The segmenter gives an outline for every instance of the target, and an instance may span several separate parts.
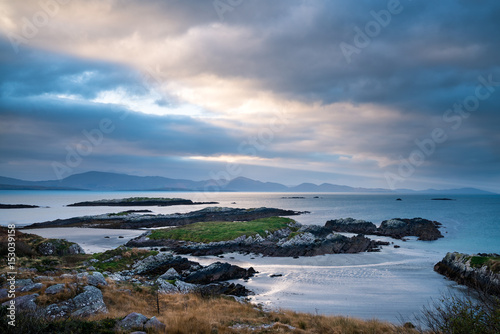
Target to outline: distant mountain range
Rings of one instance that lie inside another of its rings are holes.
[[[242,192],[327,192],[336,193],[340,192],[351,193],[383,193],[446,194],[450,195],[459,194],[495,194],[475,188],[465,188],[440,190],[432,189],[418,191],[407,189],[392,190],[379,188],[363,188],[325,183],[318,185],[306,182],[296,186],[288,186],[278,183],[258,181],[243,177],[239,177],[227,182],[212,180],[198,181],[151,176],[142,177],[122,174],[92,171],[84,173],[72,175],[61,180],[35,181],[28,181],[0,176],[0,190],[79,190],[102,191],[215,191]]]

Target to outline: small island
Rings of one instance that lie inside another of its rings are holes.
[[[218,204],[218,202],[194,202],[191,200],[179,198],[161,198],[139,197],[130,197],[132,198],[116,199],[107,199],[92,201],[87,201],[75,203],[67,205],[71,207],[94,206],[163,206],[186,205],[214,204]]]
[[[276,217],[271,217],[249,221],[230,221],[222,222],[216,221],[200,222],[171,229],[149,231],[138,237],[129,241],[126,245],[130,247],[153,247],[160,246],[179,254],[191,254],[196,256],[215,255],[234,252],[260,254],[264,256],[283,257],[314,256],[328,254],[369,252],[379,251],[381,246],[390,243],[377,241],[367,238],[364,234],[384,235],[399,238],[412,235],[419,236],[419,240],[435,240],[442,236],[438,229],[439,223],[418,218],[410,219],[394,219],[382,222],[381,227],[377,228],[373,223],[357,220],[350,218],[332,221],[328,221],[324,226],[314,225],[302,225],[290,218]],[[337,233],[338,229],[342,232],[357,233],[357,235],[350,237]]]
[[[36,205],[18,204],[1,204],[0,202],[0,209],[14,209],[31,208],[38,208],[40,207]]]
[[[127,211],[98,215],[76,217],[31,224],[25,228],[73,227],[109,228],[114,229],[129,229],[152,228],[172,226],[180,226],[199,222],[214,221],[245,221],[276,216],[291,216],[306,213],[297,211],[263,207],[247,209],[222,207],[210,207],[182,214],[181,213],[169,214],[140,214],[136,211]]]

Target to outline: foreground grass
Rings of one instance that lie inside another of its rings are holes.
[[[154,230],[148,238],[155,239],[169,239],[190,241],[197,242],[214,242],[232,240],[243,235],[250,236],[257,235],[266,236],[266,231],[273,232],[288,227],[288,224],[293,222],[291,218],[275,217],[265,218],[244,222],[201,222],[166,230]]]

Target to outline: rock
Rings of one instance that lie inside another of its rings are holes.
[[[186,270],[191,270],[192,266],[199,267],[201,266],[197,263],[189,260],[183,257],[179,256],[174,256],[171,254],[165,253],[161,253],[156,255],[152,255],[144,259],[133,264],[131,272],[138,275],[159,275],[169,270],[167,269],[174,268],[178,272],[182,272]]]
[[[84,317],[89,316],[96,313],[107,313],[107,309],[105,304],[103,300],[103,296],[101,291],[97,288],[93,286],[84,286],[84,292],[78,295],[71,300],[72,304],[74,304],[74,311],[70,312],[72,316],[77,316]]]
[[[212,283],[212,284],[197,286],[199,287],[195,290],[203,296],[211,297],[215,296],[224,295],[229,295],[241,297],[242,296],[246,296],[253,295],[253,292],[249,290],[244,286],[239,284],[224,282],[222,283]]]
[[[198,285],[194,284],[187,283],[179,280],[175,282],[175,286],[176,286],[179,292],[185,294],[193,292],[196,290],[197,286]]]
[[[443,236],[438,228],[442,225],[436,221],[432,221],[420,218],[406,219],[400,219],[398,218],[389,220],[383,221],[377,230],[377,234],[380,235],[389,236],[395,238],[400,239],[406,236],[417,236],[419,240],[429,241],[444,237]]]
[[[147,317],[139,313],[134,312],[129,314],[125,317],[125,318],[117,322],[116,327],[123,330],[142,329],[140,330],[144,329],[144,326],[148,319]]]
[[[243,278],[247,278],[252,276],[257,272],[252,268],[246,269],[227,263],[216,262],[211,264],[208,266],[199,270],[195,271],[185,278],[185,281],[189,283],[204,284],[215,282]]]
[[[21,311],[35,311],[37,308],[37,304],[36,306],[35,299],[40,295],[35,293],[36,294],[27,295],[14,298],[13,300],[15,303],[16,310]],[[2,302],[2,306],[7,306],[9,305],[11,301],[10,300],[3,303]]]
[[[45,294],[57,294],[63,292],[65,289],[65,284],[57,284],[50,286],[45,289]]]
[[[54,278],[50,276],[36,276],[34,279],[34,281],[38,281],[36,282],[43,281],[54,281]]]
[[[23,292],[27,292],[29,291],[41,289],[43,286],[43,284],[41,283],[32,283],[34,284],[25,285],[18,289],[18,291]]]
[[[4,288],[3,288],[1,289],[0,290],[0,299],[3,299],[8,297],[8,290]]]
[[[159,277],[156,281],[156,283],[158,286],[158,292],[161,293],[166,294],[177,293],[179,292],[178,288],[174,285],[160,278]]]
[[[343,218],[339,219],[331,220],[325,223],[325,227],[333,231],[340,232],[344,232],[362,234],[374,234],[377,229],[375,224],[362,220],[358,220],[351,218]]]
[[[15,283],[16,287],[23,287],[28,285],[32,285],[33,283],[34,282],[30,279],[17,279]]]
[[[281,277],[284,275],[280,274],[272,274],[268,277],[274,278],[277,277]]]
[[[162,275],[158,278],[161,278],[165,280],[173,280],[180,279],[181,277],[179,273],[173,268],[170,268]]]
[[[47,241],[42,243],[37,247],[37,251],[42,255],[48,256],[51,255],[59,255],[57,256],[80,254],[85,254],[84,250],[77,244],[67,241],[63,239],[50,239]]]
[[[162,333],[165,332],[166,328],[166,325],[161,322],[154,316],[152,318],[145,323],[144,327],[147,331],[147,329],[151,329],[162,332]]]
[[[87,278],[88,284],[94,286],[107,286],[108,284],[105,279],[103,275],[99,272],[96,272],[96,271],[91,274],[93,275],[88,275]]]

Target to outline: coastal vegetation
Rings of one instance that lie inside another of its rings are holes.
[[[208,242],[215,242],[232,240],[242,236],[252,236],[259,235],[264,238],[268,233],[272,233],[278,230],[289,227],[294,221],[290,218],[276,217],[270,217],[268,218],[263,218],[250,221],[224,222],[200,222],[180,227],[169,229],[161,229],[153,231],[149,236],[150,239],[168,239],[207,243]]]

